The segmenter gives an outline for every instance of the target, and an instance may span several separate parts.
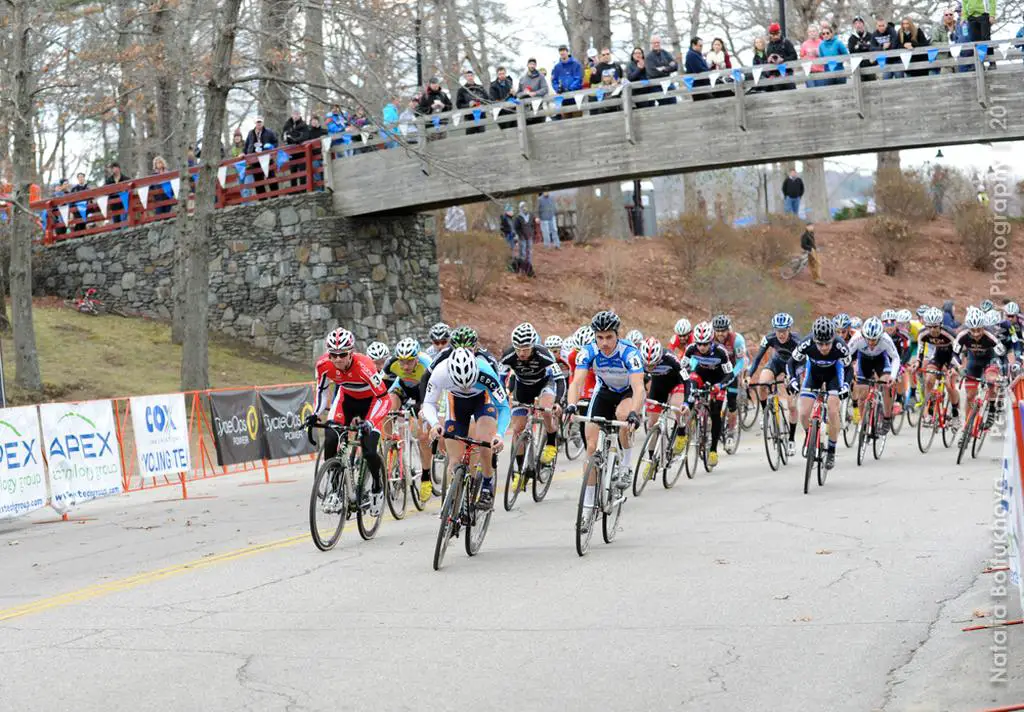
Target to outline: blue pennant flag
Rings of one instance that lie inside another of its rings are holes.
[[[645,79],[640,82],[641,87],[646,87],[650,85],[650,80]]]
[[[886,66],[887,58],[886,56],[882,55],[877,58],[877,62],[879,67],[884,67]]]
[[[733,69],[732,74],[734,81],[738,83],[742,83],[744,79],[744,75],[743,71],[737,68],[738,69]]]
[[[778,66],[780,76],[785,76],[787,73],[786,64],[781,62]]]
[[[76,208],[83,221],[87,219],[88,209],[88,201],[85,200],[74,203]]]
[[[192,182],[197,182],[199,176],[198,172],[192,172],[190,175]]]
[[[276,155],[276,161],[278,168],[281,168],[284,164],[288,162],[289,158],[288,153],[283,150],[279,150]]]
[[[929,62],[934,62],[938,55],[938,48],[930,48],[927,52],[927,57]]]
[[[40,214],[41,226],[44,232],[47,228],[48,218],[48,212],[45,210],[39,212]]]
[[[479,122],[482,116],[482,110],[478,108],[474,108],[472,111],[472,114],[474,122]]]
[[[163,191],[165,195],[167,200],[172,200],[175,198],[172,186],[170,181],[165,181],[161,186]]]
[[[440,117],[434,116],[432,119],[433,126],[438,129],[440,125]],[[347,144],[351,141],[350,137],[346,135],[345,138]]]
[[[509,97],[506,101],[515,105],[517,105],[521,103],[517,98],[513,97]]]
[[[238,160],[234,165],[240,182],[244,181],[246,170],[246,160]]]
[[[603,101],[603,100],[605,96],[605,91],[602,89],[597,89],[596,94],[596,100],[599,102]]]
[[[558,95],[553,98],[553,102],[557,107],[561,107],[564,101],[564,97]]]
[[[8,220],[8,216],[7,212],[0,212],[0,222],[2,222],[6,223]]]
[[[130,192],[128,191],[123,191],[119,193],[122,211],[126,212],[128,211]]]
[[[984,61],[985,58],[988,52],[988,45],[984,44],[978,44],[977,47],[978,52],[979,60]]]
[[[344,134],[342,137],[342,142],[345,144],[351,144],[352,140],[352,137],[348,134]],[[437,120],[435,116],[435,126]]]
[[[685,85],[686,85],[687,89],[692,91],[694,84],[694,79],[686,75],[683,79]]]
[[[830,61],[826,63],[827,71],[831,72],[836,70],[838,66],[838,63],[834,61]]]

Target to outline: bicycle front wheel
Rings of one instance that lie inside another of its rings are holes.
[[[314,544],[320,551],[327,551],[334,547],[341,536],[346,518],[346,511],[349,495],[347,488],[348,478],[344,476],[344,469],[341,459],[332,458],[325,461],[318,470],[312,487],[309,510],[310,530]]]
[[[977,458],[985,442],[989,429],[987,424],[988,414],[994,407],[990,401],[982,410],[982,414],[978,415],[978,425],[976,435],[973,439],[971,450],[971,454],[972,458]]]
[[[581,483],[576,521],[575,534],[576,549],[579,557],[585,556],[589,549],[596,518],[597,506],[596,491],[593,497],[591,506],[585,506],[586,495],[589,487],[588,483],[591,477],[599,482],[600,474],[594,460],[590,459],[584,471]]]
[[[881,435],[879,431],[882,423],[884,422],[884,410],[880,401],[876,408],[876,412],[873,421],[873,429],[872,450],[874,459],[879,460],[884,451],[888,435]]]
[[[538,503],[544,499],[550,488],[557,465],[558,457],[558,452],[556,447],[555,459],[548,465],[539,464],[532,481],[532,492],[533,500]]]
[[[661,429],[658,423],[649,431],[642,447],[635,470],[632,487],[633,494],[638,497],[646,487],[648,481],[656,477],[661,466],[662,448],[660,441],[661,437]]]
[[[841,402],[841,410],[840,410],[842,434],[844,445],[848,448],[852,447],[857,439],[857,427],[853,420],[853,410],[852,397],[848,397]]]
[[[395,520],[400,520],[404,518],[408,506],[409,488],[407,484],[407,478],[402,465],[402,455],[399,448],[393,447],[389,449],[387,464],[387,477],[385,482],[386,490],[386,498],[390,512]]]
[[[780,277],[785,280],[790,280],[802,271],[806,263],[806,262],[802,256],[798,256],[793,258],[787,263],[780,268]]]
[[[697,472],[700,448],[699,443],[699,439],[703,438],[703,433],[699,430],[698,420],[695,414],[690,419],[689,425],[687,430],[688,436],[687,445],[683,455],[686,472],[688,479],[693,479]]]
[[[811,426],[807,434],[807,439],[805,447],[806,457],[804,485],[803,488],[804,494],[809,494],[809,487],[814,469],[815,464],[818,458],[818,444],[820,423],[816,420],[811,422]]]
[[[919,414],[916,427],[917,435],[917,441],[921,454],[927,453],[934,441],[935,435],[941,421],[941,416],[936,411],[935,405],[933,397],[929,396],[925,405],[924,412]],[[925,414],[932,411],[932,423],[928,424]]]
[[[481,482],[478,478],[470,487],[471,496],[466,499],[465,507],[467,515],[467,521],[465,537],[465,547],[467,555],[472,557],[478,554],[488,530],[493,508],[485,511],[475,509],[481,487]]]
[[[758,398],[751,398],[748,393],[740,392],[741,401],[739,405],[739,418],[742,429],[746,430],[750,430],[757,421],[757,417],[760,409],[760,402]]]
[[[527,469],[526,465],[532,456],[532,449],[529,445],[531,436],[529,430],[524,429],[516,439],[510,452],[509,461],[504,490],[503,503],[506,511],[511,511],[521,491],[525,489],[525,476],[523,471]],[[521,447],[523,451],[523,467],[518,466],[518,454]]]
[[[581,455],[585,448],[584,440],[581,430],[582,426],[566,419],[562,424],[563,432],[564,451],[568,460],[573,461]]]
[[[357,526],[361,537],[365,540],[371,540],[378,531],[383,518],[383,503],[374,503],[374,497],[372,493],[372,478],[367,471],[365,464],[362,464],[360,477],[357,486]]]
[[[769,401],[768,405],[762,411],[762,433],[765,450],[769,466],[772,471],[777,471],[780,466],[780,451],[778,445],[778,424],[774,411],[775,405]]]
[[[462,508],[462,484],[466,467],[459,465],[456,469],[456,476],[449,490],[444,495],[444,500],[441,508],[439,529],[435,545],[433,560],[433,569],[436,571],[440,569],[451,538],[457,534],[458,521]]]

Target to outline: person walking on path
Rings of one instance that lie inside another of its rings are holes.
[[[782,191],[784,198],[784,212],[788,214],[799,216],[801,199],[804,193],[804,184],[801,178],[799,177],[795,168],[790,170],[789,175],[784,181],[782,185]]]
[[[816,246],[816,242],[813,223],[808,223],[804,232],[801,236],[800,245],[802,250],[808,254],[808,264],[812,277],[817,285],[826,286],[826,284],[821,277],[821,267]]]
[[[560,248],[560,241],[556,218],[556,207],[555,202],[547,192],[543,192],[539,195],[537,207],[544,247],[549,247]]]
[[[514,225],[516,236],[516,247],[513,262],[515,272],[531,277],[535,276],[532,264],[532,245],[534,237],[533,217],[530,213],[526,202],[519,202],[519,211],[514,220]]]

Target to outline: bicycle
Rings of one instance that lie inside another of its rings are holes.
[[[810,413],[804,449],[806,461],[803,492],[808,495],[812,472],[816,469],[816,478],[819,486],[824,486],[827,477],[828,469],[823,466],[825,455],[827,451],[827,433],[823,438],[822,431],[827,429],[828,415],[828,391],[823,384],[815,394],[815,399]]]
[[[977,384],[975,395],[968,409],[961,434],[956,464],[961,464],[969,441],[971,444],[971,455],[972,459],[976,458],[981,450],[991,426],[995,421],[998,414],[996,403],[1000,400],[998,395],[1008,382],[1005,378],[1001,377],[993,384],[988,384],[973,378],[967,378],[966,382]],[[990,387],[998,397],[991,399],[987,397]]]
[[[559,422],[558,440],[562,445],[566,456],[569,461],[573,461],[581,455],[585,449],[585,444],[583,435],[580,431],[579,427],[574,427],[570,417],[563,417]]]
[[[659,418],[648,432],[637,462],[632,486],[633,496],[639,497],[648,481],[657,479],[660,470],[665,490],[672,488],[678,480],[685,466],[685,457],[675,456],[673,448],[679,420],[683,410],[679,407],[648,399],[645,404],[662,408]],[[673,467],[676,457],[680,460],[677,466]],[[670,470],[674,470],[674,476],[669,474]]]
[[[789,427],[788,418],[786,414],[787,408],[781,404],[778,393],[778,386],[776,382],[765,384],[750,384],[754,388],[768,388],[769,392],[762,410],[762,435],[769,466],[772,471],[776,471],[788,462],[788,455],[787,446]]]
[[[860,406],[861,420],[858,430],[857,465],[861,466],[866,458],[868,445],[870,443],[874,460],[878,460],[884,450],[888,435],[882,435],[880,431],[884,415],[881,389],[883,382],[875,379],[871,379],[866,382],[871,386]]]
[[[480,465],[475,466],[476,474],[470,471],[471,459],[477,448],[490,448],[490,443],[456,435],[445,436],[467,444],[463,456],[455,467],[451,477],[451,483],[445,495],[440,514],[440,525],[435,545],[433,560],[433,567],[435,571],[440,569],[451,538],[458,537],[462,529],[467,530],[464,538],[466,554],[471,557],[479,552],[489,526],[493,508],[481,511],[477,506],[482,485],[482,477],[479,473]]]
[[[841,399],[840,408],[840,426],[845,447],[850,448],[856,442],[857,430],[857,426],[854,420],[852,398],[852,394],[848,393],[846,398]]]
[[[532,480],[532,494],[534,501],[538,503],[543,500],[550,488],[557,462],[557,447],[555,459],[547,465],[541,463],[541,454],[545,441],[546,430],[543,416],[554,413],[554,409],[512,402],[511,409],[527,409],[530,414],[526,426],[513,442],[505,485],[503,503],[506,511],[511,511],[520,493],[525,491],[527,479]],[[518,469],[517,453],[524,451],[522,472]]]
[[[618,438],[618,429],[630,426],[627,422],[607,419],[594,416],[573,416],[573,422],[592,423],[599,427],[598,439],[594,453],[588,460],[583,473],[576,522],[576,551],[581,558],[588,552],[598,510],[602,513],[602,535],[605,543],[611,544],[616,535],[622,507],[626,497],[624,491],[615,486],[621,453]],[[591,477],[597,481],[594,504],[588,508],[584,503]]]
[[[750,388],[759,384],[746,383],[745,387],[740,388],[737,395],[738,402],[737,404],[739,423],[743,430],[750,430],[757,421],[757,417],[760,410],[760,400],[755,397],[751,397]]]
[[[721,415],[723,426],[723,431],[724,449],[727,454],[734,455],[738,450],[741,435],[743,430],[741,419],[740,412],[737,412],[736,418],[736,424],[733,428],[728,427],[729,415],[727,400],[723,400],[721,407]],[[739,411],[739,405],[736,409]]]
[[[701,386],[695,390],[690,421],[688,428],[688,439],[687,446],[684,456],[687,478],[692,479],[696,476],[698,462],[702,462],[706,473],[710,473],[711,469],[708,459],[711,437],[710,408],[711,386]],[[720,397],[715,404],[720,406]]]
[[[893,436],[897,436],[901,430],[905,411],[907,410],[903,406],[903,396],[899,392],[899,385],[902,381],[903,368],[902,365],[896,378],[890,383],[889,388],[893,405],[893,414],[891,419],[890,428]]]
[[[383,517],[383,506],[374,507],[367,469],[357,440],[354,444],[349,434],[360,431],[359,424],[342,425],[332,422],[312,424],[307,430],[307,436],[311,444],[318,446],[312,434],[313,429],[332,430],[338,435],[338,453],[321,464],[318,452],[316,474],[311,493],[309,510],[311,534],[315,545],[322,551],[327,551],[334,547],[341,536],[345,522],[356,513],[358,529],[363,540],[370,540],[377,532]],[[337,519],[335,523],[327,527],[328,536],[324,536],[318,521],[318,513],[328,514],[328,520]]]
[[[426,505],[420,498],[418,479],[420,471],[420,454],[417,440],[413,437],[409,421],[414,416],[407,408],[387,413],[392,425],[390,437],[385,441],[386,500],[393,517],[397,520],[404,518],[410,491],[414,505],[418,511],[423,511]]]
[[[65,299],[63,303],[64,307],[73,309],[80,313],[92,316],[98,316],[107,313],[127,319],[127,314],[118,308],[107,304],[97,297],[97,290],[94,288],[87,288],[82,296],[77,296],[72,299]]]
[[[927,453],[933,442],[937,430],[941,430],[943,444],[947,448],[951,445],[954,439],[955,430],[951,426],[950,405],[945,380],[945,374],[942,370],[928,369],[927,375],[936,377],[934,386],[927,395],[916,426],[918,447],[922,454]]]

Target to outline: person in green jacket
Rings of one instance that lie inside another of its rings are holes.
[[[968,25],[969,41],[974,42],[987,41],[991,39],[991,28],[996,18],[996,0],[964,0],[962,8],[962,15]]]

